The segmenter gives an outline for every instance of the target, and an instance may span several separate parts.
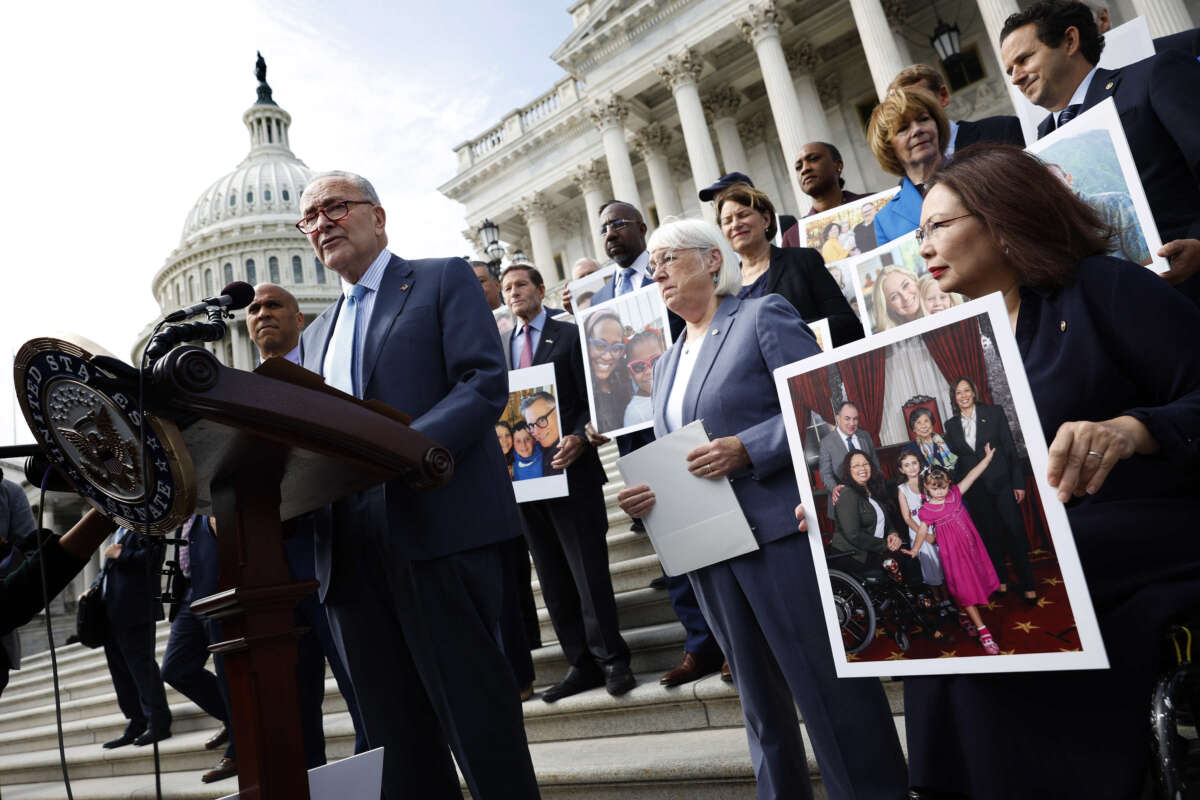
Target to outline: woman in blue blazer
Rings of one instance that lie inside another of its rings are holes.
[[[881,167],[887,172],[901,177],[900,191],[877,212],[874,222],[877,246],[881,246],[918,228],[925,183],[943,162],[943,152],[950,135],[949,121],[935,95],[917,85],[894,90],[874,109],[868,127],[868,142]]]
[[[741,697],[759,798],[811,797],[810,778],[794,707],[799,705],[830,798],[902,798],[908,776],[890,709],[878,680],[837,680],[822,612],[808,538],[797,531],[793,514],[799,498],[772,370],[819,352],[815,339],[794,308],[778,295],[739,300],[741,281],[737,259],[717,226],[699,220],[683,220],[659,227],[648,243],[655,277],[667,307],[686,321],[685,331],[655,365],[652,397],[657,437],[701,418],[712,441],[687,455],[689,471],[712,480],[729,480],[761,549],[688,573],[703,612],[728,660]],[[620,492],[621,507],[632,516],[644,516],[655,503],[654,486],[637,485]]]

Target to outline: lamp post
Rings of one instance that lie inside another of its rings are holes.
[[[486,217],[478,229],[484,244],[484,251],[488,258],[488,270],[495,278],[499,278],[499,269],[505,249],[499,242],[499,226]]]
[[[961,53],[960,30],[956,24],[948,24],[941,19],[939,14],[937,24],[930,39],[932,45],[942,63],[948,67],[958,58]]]
[[[526,254],[519,248],[516,248],[511,255],[511,260],[512,264],[525,263],[528,261]]]

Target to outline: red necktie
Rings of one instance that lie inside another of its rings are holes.
[[[527,323],[524,327],[524,347],[521,354],[518,366],[520,368],[530,367],[532,364],[533,343],[532,338],[532,327]]]

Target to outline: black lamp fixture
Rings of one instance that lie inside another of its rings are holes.
[[[512,252],[511,261],[514,264],[523,263],[527,263],[528,260],[526,255],[519,247]]]
[[[482,238],[484,245],[484,252],[489,257],[488,267],[494,277],[498,277],[499,268],[505,249],[499,242],[499,227],[486,217],[479,227],[478,231]]]
[[[947,24],[938,16],[938,21],[930,40],[933,47],[943,64],[948,65],[958,58],[961,53],[961,37],[960,30],[956,24]]]

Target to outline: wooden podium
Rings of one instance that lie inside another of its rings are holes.
[[[179,426],[196,474],[196,513],[215,515],[220,559],[220,592],[192,603],[194,612],[220,620],[223,640],[209,649],[223,655],[231,696],[240,796],[248,800],[305,800],[309,798],[296,686],[297,640],[305,631],[295,625],[294,610],[300,599],[317,588],[317,581],[293,582],[284,557],[282,521],[292,519],[365,487],[398,478],[419,489],[443,485],[454,471],[450,453],[408,426],[406,416],[374,402],[364,402],[326,386],[320,377],[281,359],[271,359],[253,373],[226,368],[202,347],[179,347],[156,363],[146,387],[146,410]]]

